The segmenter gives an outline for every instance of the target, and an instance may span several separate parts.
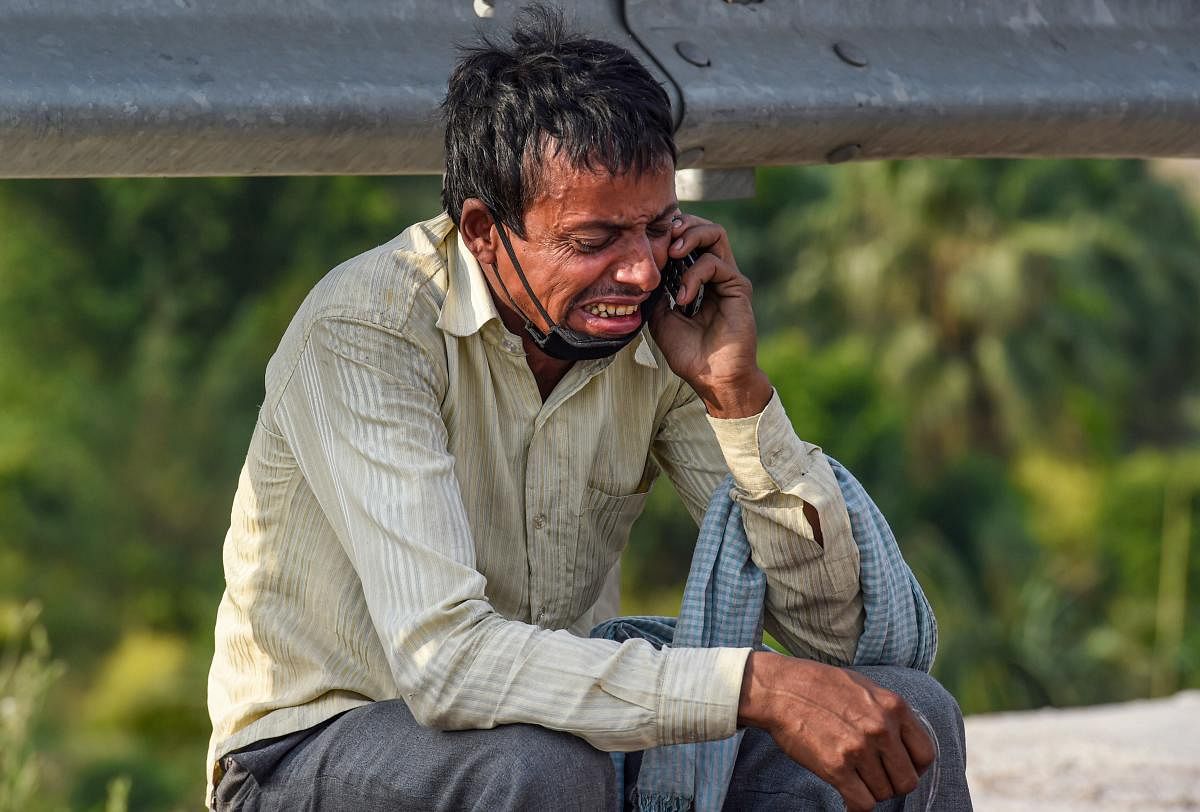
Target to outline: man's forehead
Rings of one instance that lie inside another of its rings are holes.
[[[560,161],[546,161],[540,192],[531,209],[541,209],[562,227],[576,228],[590,226],[626,227],[669,217],[678,207],[674,186],[674,171],[670,166],[659,169],[613,175],[602,167],[593,170],[586,167],[575,167]]]
[[[673,199],[660,209],[631,206],[624,206],[618,211],[578,208],[580,209],[564,211],[559,222],[565,226],[578,229],[593,227],[616,228],[628,228],[640,223],[653,222],[669,218],[678,207],[678,203]],[[632,209],[644,209],[636,212]]]

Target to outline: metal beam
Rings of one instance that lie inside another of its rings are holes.
[[[681,150],[703,150],[699,165],[716,167],[887,158],[966,156],[1200,156],[1200,5],[1192,0],[1063,0],[1000,2],[981,0],[807,1],[737,4],[683,0],[628,0],[627,21],[641,43],[660,59],[684,98],[684,113],[677,139]]]
[[[735,3],[711,0],[579,0],[562,4],[583,29],[633,49],[663,80],[675,105],[684,166],[701,169],[896,157],[963,156],[1200,156],[1200,6],[1190,0],[1051,0],[1001,3],[966,0],[800,0]],[[441,135],[437,109],[458,43],[471,41],[475,30],[499,33],[519,3],[510,0],[0,0],[0,177],[433,173],[441,170]]]

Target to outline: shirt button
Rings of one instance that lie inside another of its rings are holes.
[[[510,352],[517,352],[520,348],[519,344],[516,340],[512,339],[504,339],[503,345],[506,350]]]
[[[533,522],[533,526],[537,529],[541,529],[545,527],[546,523],[546,518],[545,514],[539,513],[534,517]]]

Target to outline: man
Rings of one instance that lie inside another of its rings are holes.
[[[208,760],[218,809],[611,809],[617,802],[610,752],[721,738],[749,725],[727,796],[731,808],[793,808],[799,803],[860,809],[913,791],[935,756],[935,744],[900,696],[848,668],[863,621],[857,554],[841,494],[823,454],[797,438],[757,358],[750,290],[720,226],[679,212],[674,190],[675,151],[667,96],[635,59],[615,45],[566,35],[555,15],[542,12],[517,25],[510,48],[486,44],[462,57],[448,85],[444,214],[338,267],[312,291],[266,369],[266,395],[238,488],[224,554],[227,588],[219,610],[209,699],[214,729]],[[766,626],[797,658],[746,649],[655,649],[646,642],[587,639],[591,626],[616,613],[616,564],[650,485],[661,469],[699,520],[716,485],[731,472],[754,556],[767,577]],[[916,702],[961,755],[961,723],[952,699],[922,673],[886,668],[875,675]],[[678,303],[703,302],[692,319],[651,298],[665,264],[694,250],[704,252],[683,277]],[[961,784],[961,757],[944,754],[943,782]]]

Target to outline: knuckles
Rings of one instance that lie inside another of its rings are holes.
[[[831,750],[826,766],[827,772],[837,778],[844,779],[854,776],[857,772],[858,765],[862,764],[869,754],[874,750],[863,737],[857,735],[846,738],[838,747]]]
[[[897,694],[893,692],[884,690],[881,696],[876,700],[879,704],[889,716],[896,717],[907,714],[909,711],[907,703]]]
[[[862,731],[865,737],[872,742],[879,743],[888,738],[889,738],[894,728],[889,719],[885,714],[874,715],[863,722]]]
[[[867,757],[872,748],[869,747],[866,741],[860,739],[843,748],[839,760],[839,765],[842,769],[851,771],[855,770],[857,765],[863,762]]]

